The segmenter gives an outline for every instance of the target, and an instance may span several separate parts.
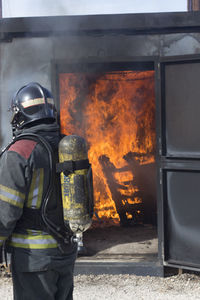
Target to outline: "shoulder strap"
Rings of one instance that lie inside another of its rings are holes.
[[[60,246],[61,242],[65,244],[69,244],[72,239],[72,234],[69,230],[68,228],[63,229],[63,227],[56,224],[51,220],[50,220],[48,216],[47,211],[48,202],[51,196],[53,188],[53,151],[50,145],[44,138],[39,135],[30,133],[31,134],[22,134],[18,136],[17,136],[15,140],[19,140],[25,138],[34,140],[42,144],[47,151],[49,157],[50,171],[49,173],[50,175],[47,192],[42,203],[41,209],[34,212],[33,211],[35,210],[33,209],[24,208],[24,218],[22,215],[21,223],[19,220],[19,225],[21,224],[22,225],[26,221],[28,221],[31,226],[31,221],[35,222],[36,226],[34,229],[40,228],[39,230],[45,228],[49,233],[53,235],[56,240],[57,240]],[[31,215],[33,212],[33,216],[31,216]],[[30,218],[29,222],[28,220]],[[27,229],[27,224],[26,227]]]
[[[43,221],[41,214],[41,212],[39,209],[35,209],[24,207],[23,209],[23,213],[21,217],[18,221],[16,225],[16,229],[22,228],[25,229],[40,230],[47,231],[47,228]]]

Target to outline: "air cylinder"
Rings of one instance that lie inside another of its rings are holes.
[[[93,208],[93,193],[92,172],[91,165],[89,164],[86,144],[85,139],[79,136],[75,135],[69,135],[62,138],[59,144],[59,163],[62,167],[62,170],[60,174],[63,209],[64,219],[65,224],[68,225],[74,234],[80,233],[86,231],[90,227],[92,222]]]

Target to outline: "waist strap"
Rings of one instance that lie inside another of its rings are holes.
[[[24,229],[29,229],[43,231],[47,233],[51,234],[58,243],[58,247],[61,249],[65,249],[65,244],[66,246],[70,244],[72,240],[72,234],[58,219],[57,226],[55,229],[55,231],[51,231],[46,225],[43,220],[42,215],[40,209],[35,209],[24,207],[22,216],[18,221],[15,228],[15,232],[17,232],[19,228]],[[56,213],[54,211],[54,218]],[[54,222],[55,224],[55,219]]]
[[[43,221],[41,214],[41,211],[38,209],[33,209],[25,207],[24,207],[22,216],[18,221],[16,225],[16,229],[20,228],[27,229],[40,230],[48,232],[47,228],[44,222]]]

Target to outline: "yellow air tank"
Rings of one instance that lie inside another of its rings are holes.
[[[85,140],[81,137],[76,135],[69,135],[62,138],[59,144],[59,163],[60,169],[61,187],[63,207],[64,221],[70,228],[74,234],[81,233],[87,230],[90,226],[92,222],[93,208],[93,195],[92,172],[91,165],[89,164],[87,152],[86,144]]]

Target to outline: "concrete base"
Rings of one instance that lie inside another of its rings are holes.
[[[141,276],[165,276],[165,268],[159,263],[158,256],[158,242],[156,228],[150,225],[143,225],[139,226],[127,227],[113,226],[92,228],[84,233],[83,238],[83,243],[87,253],[79,256],[76,262],[75,269],[75,274],[133,274]]]
[[[81,261],[77,261],[75,267],[75,275],[81,274],[81,275],[85,274],[86,275],[92,274],[96,275],[103,274],[110,274],[114,275],[119,274],[134,274],[140,276],[157,276],[164,277],[164,269],[158,262],[152,263],[154,262],[118,262],[113,262],[108,260],[107,262],[103,261],[93,261],[87,262]]]

